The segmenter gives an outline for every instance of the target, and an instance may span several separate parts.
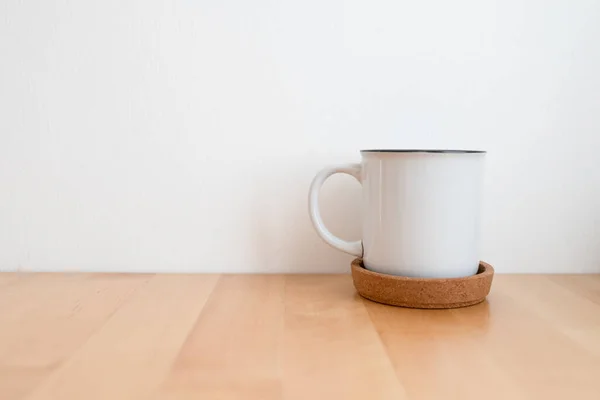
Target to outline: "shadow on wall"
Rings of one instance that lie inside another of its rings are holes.
[[[251,231],[252,241],[255,245],[255,258],[258,265],[256,269],[262,272],[309,273],[350,273],[350,263],[354,257],[331,247],[323,241],[313,228],[308,211],[308,195],[309,187],[314,175],[327,164],[312,163],[308,166],[304,159],[302,165],[292,165],[277,169],[275,173],[261,169],[261,178],[255,180],[261,183],[256,189],[253,207],[254,215],[253,227]],[[320,195],[321,214],[326,225],[332,233],[346,240],[359,240],[361,231],[360,225],[361,186],[352,176],[337,174],[328,179],[323,186]],[[274,174],[269,176],[265,178],[265,174]]]

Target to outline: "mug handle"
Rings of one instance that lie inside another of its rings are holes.
[[[325,226],[321,216],[318,203],[320,190],[324,182],[332,175],[336,173],[344,173],[353,176],[361,183],[361,164],[345,164],[336,166],[329,167],[322,170],[315,176],[310,187],[309,194],[309,212],[313,226],[322,239],[331,246],[342,251],[357,257],[363,257],[363,246],[361,240],[350,242],[343,240],[333,235]]]

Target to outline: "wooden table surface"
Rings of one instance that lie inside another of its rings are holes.
[[[303,399],[600,399],[600,275],[496,275],[488,301],[479,305],[455,310],[419,310],[396,308],[373,303],[356,296],[349,275],[136,275],[114,274],[0,274],[0,400],[28,399]]]

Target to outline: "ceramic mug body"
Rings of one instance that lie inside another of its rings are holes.
[[[311,219],[316,230],[327,243],[343,251],[362,258],[366,268],[380,273],[416,277],[431,277],[440,278],[469,276],[477,272],[479,264],[479,238],[484,162],[485,151],[440,150],[362,150],[362,163],[326,168],[317,175],[311,185],[309,203]],[[362,183],[362,241],[347,242],[332,235],[323,224],[318,207],[318,195],[320,187],[329,176],[338,172],[350,174]]]

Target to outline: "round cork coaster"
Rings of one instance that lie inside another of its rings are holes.
[[[457,278],[419,278],[398,276],[383,274],[365,269],[360,258],[352,261],[352,274],[354,285],[360,295],[370,300],[385,304],[404,307],[434,309],[443,309],[463,307],[477,304],[485,300],[490,291],[494,272],[493,266],[481,261],[477,274],[472,276]]]

